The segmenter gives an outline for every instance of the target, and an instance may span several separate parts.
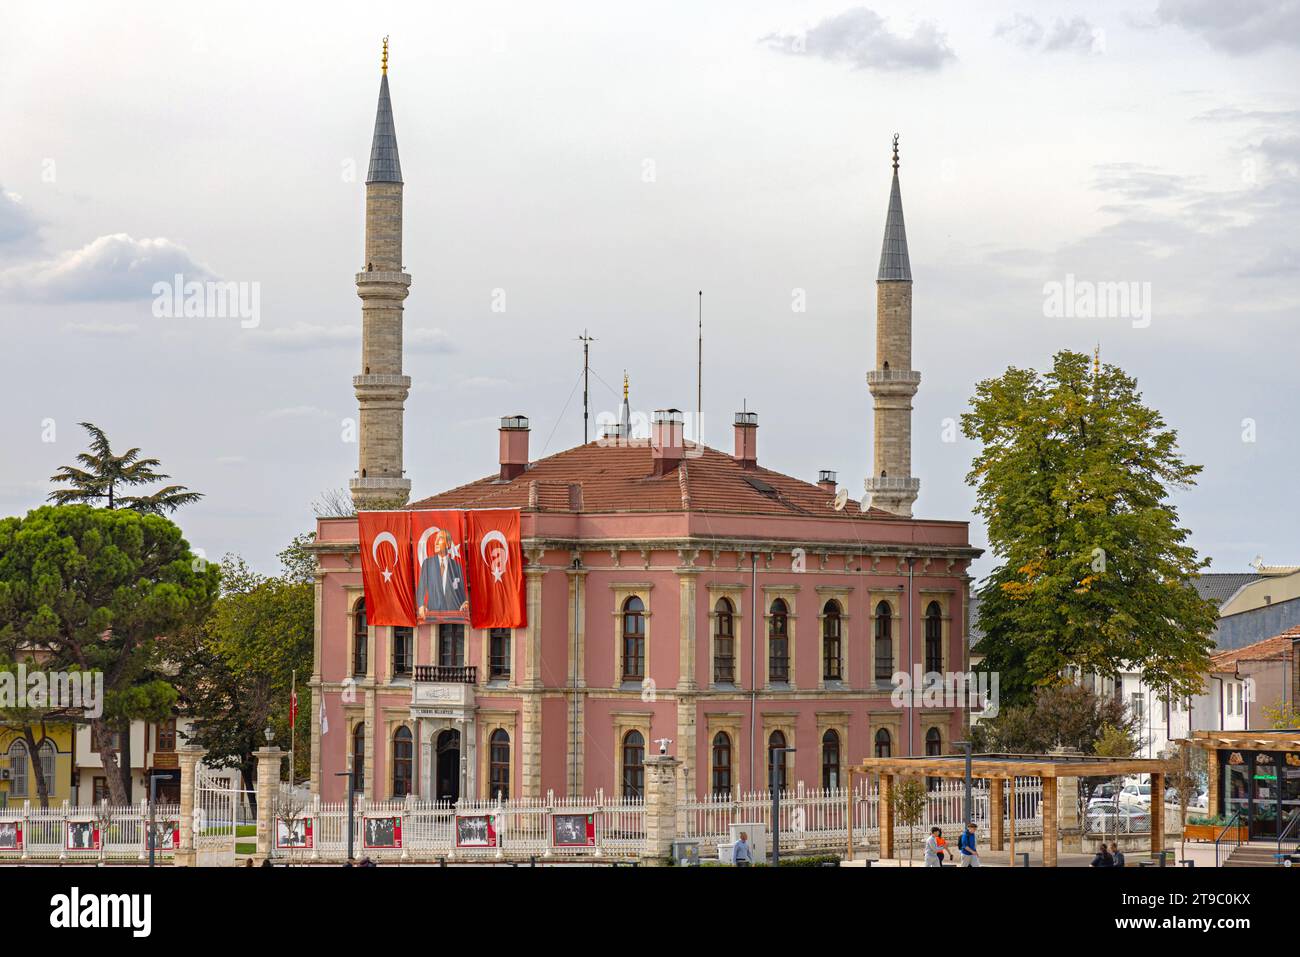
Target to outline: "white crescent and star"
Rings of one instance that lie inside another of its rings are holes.
[[[500,543],[501,547],[505,549],[506,561],[508,563],[509,549],[508,544],[503,532],[499,530],[492,530],[485,534],[480,541],[480,555],[485,564],[493,564],[487,560],[485,552],[487,544],[494,541]],[[492,572],[495,581],[501,580],[505,570],[504,565],[499,569],[494,568]]]
[[[380,564],[377,554],[377,548],[381,543],[386,541],[391,543],[394,551],[394,560],[399,556],[398,544],[394,534],[388,531],[382,531],[376,536],[372,542],[372,558],[377,566]],[[392,579],[392,570],[391,566],[383,565],[382,577],[387,584]]]

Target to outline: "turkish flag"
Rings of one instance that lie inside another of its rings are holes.
[[[410,526],[410,513],[403,511],[357,512],[364,589],[368,624],[382,626],[414,626],[416,622],[413,589]]]
[[[520,512],[516,509],[476,510],[467,513],[469,561],[469,576],[471,587],[470,623],[473,628],[518,628],[527,625],[521,539]]]
[[[415,543],[414,604],[419,622],[453,619],[463,620],[469,608],[465,547],[465,513],[461,511],[416,511],[411,514],[411,539]]]

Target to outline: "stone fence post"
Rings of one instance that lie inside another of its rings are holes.
[[[275,837],[275,811],[279,795],[281,765],[286,753],[277,746],[263,747],[255,752],[256,763],[257,825],[255,864],[259,865],[272,853]]]
[[[1079,809],[1079,788],[1081,779],[1076,776],[1057,776],[1057,799],[1059,832],[1062,852],[1078,853],[1083,851],[1083,823]],[[1050,755],[1061,757],[1083,757],[1083,752],[1077,749],[1059,746],[1049,751]]]
[[[180,771],[180,781],[179,842],[174,851],[173,862],[174,866],[196,866],[196,841],[195,824],[197,769],[207,752],[203,748],[193,745],[185,745],[178,751],[178,763]]]
[[[645,795],[645,842],[642,857],[652,864],[661,864],[671,857],[673,842],[677,835],[676,827],[677,795],[676,784],[677,770],[681,763],[677,758],[669,755],[654,755],[645,759],[646,788]]]

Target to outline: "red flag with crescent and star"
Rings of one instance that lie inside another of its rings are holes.
[[[411,536],[415,552],[413,573],[414,605],[419,623],[443,620],[464,620],[469,611],[465,547],[465,512],[457,510],[444,511],[417,511],[411,513]]]
[[[516,509],[474,510],[467,513],[469,561],[469,576],[471,587],[470,623],[473,628],[519,628],[527,625],[521,537],[520,512]]]
[[[357,512],[367,623],[371,626],[413,626],[417,623],[414,603],[411,550],[411,513],[403,511]]]

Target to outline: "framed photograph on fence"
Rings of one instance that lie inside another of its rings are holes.
[[[367,817],[363,819],[363,847],[368,848],[402,848],[402,842],[401,816],[388,816],[386,817]]]
[[[157,850],[175,850],[179,842],[179,821],[175,819],[170,819],[163,821],[155,821],[149,834],[149,842],[148,847]],[[149,828],[147,821],[144,825]]]
[[[489,815],[456,815],[456,847],[461,848],[493,848],[498,846],[498,837],[493,816]]]
[[[282,818],[277,818],[276,845],[277,849],[313,849],[314,833],[314,820],[309,817],[300,817],[289,820]],[[400,824],[398,830],[400,836]]]
[[[21,850],[23,846],[23,835],[21,822],[0,822],[0,850]]]
[[[66,838],[65,849],[70,850],[99,850],[101,846],[101,832],[97,823],[93,821],[68,821],[66,825]]]
[[[594,847],[596,842],[594,813],[556,813],[551,816],[552,845],[556,847]]]

